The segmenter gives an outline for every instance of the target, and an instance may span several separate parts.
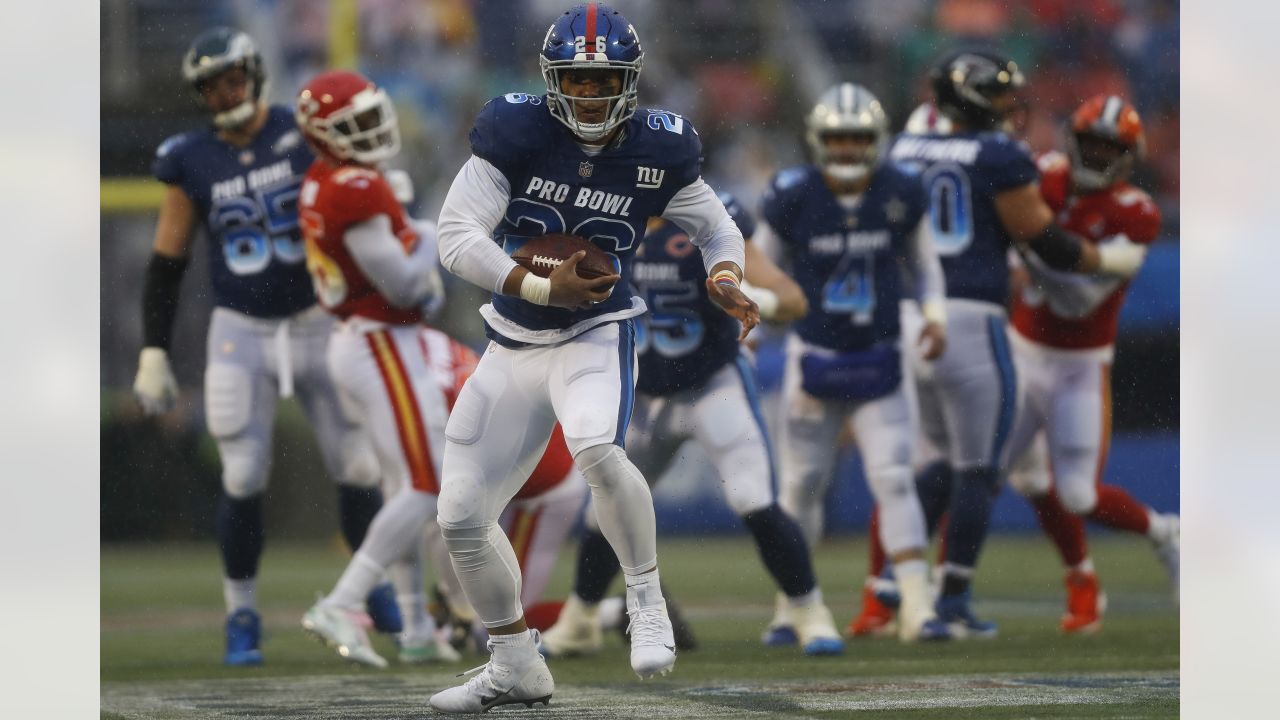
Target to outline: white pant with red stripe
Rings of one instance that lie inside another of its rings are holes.
[[[1062,350],[1034,343],[1011,329],[1010,334],[1023,392],[1011,440],[1012,463],[1009,482],[1022,494],[1032,496],[1044,494],[1053,482],[1065,507],[1076,513],[1087,513],[1096,506],[1098,485],[1105,464],[1111,433],[1110,371],[1112,352],[1110,347],[1090,350]],[[1043,440],[1037,435],[1043,430]]]
[[[382,472],[384,496],[389,497],[405,487],[434,494],[439,492],[438,480],[448,413],[441,381],[436,377],[429,359],[423,326],[386,326],[354,317],[340,325],[331,338],[328,349],[329,370],[339,388],[341,401],[366,427],[371,435]]]

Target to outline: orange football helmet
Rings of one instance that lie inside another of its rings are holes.
[[[1068,153],[1071,159],[1073,184],[1079,189],[1086,191],[1098,191],[1128,178],[1136,161],[1145,158],[1145,136],[1140,116],[1133,105],[1116,95],[1097,95],[1086,100],[1072,115],[1067,141]]]

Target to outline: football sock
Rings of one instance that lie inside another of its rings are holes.
[[[1146,535],[1150,528],[1150,510],[1123,489],[1114,485],[1100,484],[1097,489],[1097,503],[1094,509],[1088,516],[1091,520],[1112,528]]]
[[[334,589],[321,602],[322,604],[349,609],[355,609],[361,606],[371,589],[381,582],[385,572],[385,568],[370,558],[365,551],[360,550],[351,558]]]
[[[799,608],[810,607],[822,604],[823,600],[823,595],[820,588],[816,587],[809,592],[802,595],[787,598],[788,605],[793,608]]]
[[[762,509],[751,512],[743,516],[743,520],[752,534],[763,563],[777,585],[789,597],[793,598],[809,594],[816,588],[817,583],[808,548],[799,525],[775,503]]]
[[[988,531],[991,510],[994,500],[993,490],[997,485],[999,476],[996,468],[980,467],[956,472],[950,507],[946,538],[947,546],[947,563],[970,568],[975,567]]]
[[[927,531],[931,535],[937,530],[940,519],[947,512],[953,488],[953,474],[948,464],[944,462],[935,462],[923,468],[916,475],[916,488],[925,519]]]
[[[969,589],[974,568],[947,563],[944,567],[944,573],[941,591],[941,595],[948,596],[960,595],[966,593]]]
[[[388,574],[396,590],[396,601],[402,619],[405,636],[416,639],[429,637],[436,629],[434,621],[426,610],[425,584],[420,547],[416,547],[411,552],[388,568]]]
[[[644,585],[648,585],[654,588],[659,587],[659,573],[656,568],[647,572],[635,574],[625,574],[625,581],[628,589]]]
[[[869,559],[868,572],[868,577],[879,577],[885,569],[887,559],[879,535],[879,513],[878,506],[873,505],[868,530]]]
[[[1055,490],[1051,489],[1046,494],[1029,498],[1041,527],[1057,549],[1065,566],[1073,567],[1081,563],[1087,556],[1087,545],[1083,520],[1078,516],[1068,511],[1062,504]]]
[[[587,605],[595,605],[603,600],[610,585],[620,569],[616,555],[602,532],[587,530],[579,543],[574,589],[578,597]]]
[[[353,551],[359,548],[373,519],[383,504],[383,496],[378,488],[362,488],[338,484],[338,501],[341,530],[349,548]]]
[[[256,609],[256,578],[236,580],[224,577],[223,584],[224,598],[228,616],[239,609]]]
[[[234,499],[224,493],[220,499],[216,517],[216,532],[224,567],[224,577],[235,580],[256,578],[259,560],[264,546],[264,536],[261,495],[240,499]]]

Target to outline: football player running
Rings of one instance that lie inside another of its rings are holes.
[[[901,135],[894,141],[889,158],[914,167],[921,173],[929,201],[927,225],[946,275],[949,332],[946,352],[930,362],[913,361],[924,431],[934,446],[944,451],[946,459],[927,468],[917,478],[918,493],[930,527],[947,511],[946,560],[936,612],[957,637],[993,637],[996,625],[972,615],[970,582],[988,528],[991,509],[1007,452],[1017,398],[1017,380],[1006,333],[1006,310],[1010,278],[1005,254],[1011,246],[1028,248],[1053,270],[1127,278],[1138,270],[1146,248],[1122,238],[1102,246],[1084,242],[1062,230],[1038,191],[1036,167],[1027,149],[1004,131],[1007,116],[1018,108],[1023,75],[1014,61],[993,50],[962,50],[948,54],[929,73],[936,106],[952,125],[950,135]]]
[[[316,76],[299,92],[294,120],[318,156],[306,173],[299,199],[299,213],[306,246],[306,263],[319,304],[342,321],[333,328],[325,359],[346,406],[370,432],[381,471],[383,493],[387,499],[334,591],[307,612],[302,625],[354,661],[384,666],[353,619],[362,598],[386,573],[391,577],[405,626],[398,639],[403,662],[459,659],[448,644],[437,641],[433,620],[426,614],[421,541],[423,523],[436,511],[437,467],[447,413],[445,395],[453,380],[448,365],[465,350],[445,336],[422,329],[423,306],[443,299],[431,222],[411,222],[379,167],[399,152],[400,140],[395,110],[385,92],[357,73],[336,70]]]
[[[520,580],[511,546],[495,522],[539,456],[558,419],[575,460],[590,484],[599,525],[618,557],[626,577],[632,667],[642,678],[669,672],[675,663],[674,640],[658,578],[655,518],[648,485],[622,448],[633,404],[635,352],[632,319],[646,311],[642,300],[629,294],[632,260],[650,216],[664,216],[682,227],[702,253],[711,300],[742,322],[742,336],[759,322],[758,310],[740,289],[744,256],[743,238],[714,192],[700,178],[700,142],[690,122],[672,112],[637,108],[637,84],[644,54],[637,33],[620,13],[602,4],[589,3],[566,10],[547,30],[539,57],[548,93],[541,96],[513,93],[493,99],[480,111],[470,136],[473,155],[456,176],[440,214],[440,255],[447,269],[495,294],[481,310],[491,343],[464,389],[447,426],[438,522],[467,597],[490,634],[491,658],[468,683],[433,695],[431,706],[445,712],[481,712],[500,704],[548,702],[555,685],[519,606]],[[617,258],[618,273],[586,281],[575,272],[581,250],[543,279],[518,266],[508,255],[531,237],[551,233],[578,234]]]
[[[809,655],[841,654],[844,647],[819,588],[806,541],[797,523],[778,506],[774,495],[775,461],[762,414],[752,363],[738,345],[739,324],[711,304],[706,295],[706,271],[686,233],[668,220],[652,220],[632,268],[633,287],[652,309],[636,323],[639,372],[635,413],[627,437],[630,457],[651,483],[661,477],[686,440],[696,440],[716,468],[726,501],[751,532],[764,564],[788,604],[804,652]],[[587,529],[580,543],[574,588],[555,625],[543,635],[543,648],[552,656],[594,652],[603,645],[597,610],[618,570],[618,560],[588,512]],[[782,324],[804,317],[808,307],[802,290],[775,266],[751,240],[755,221],[730,195],[720,197],[747,241],[746,293],[757,301],[762,319]]]
[[[214,306],[209,332],[204,386],[207,423],[221,459],[223,493],[218,505],[216,529],[223,566],[226,609],[226,665],[260,665],[261,622],[256,603],[257,570],[264,543],[262,500],[270,470],[273,421],[278,398],[296,395],[315,430],[325,468],[338,484],[342,534],[353,549],[360,546],[370,522],[381,505],[377,461],[363,430],[345,415],[323,360],[333,320],[316,303],[306,271],[296,208],[302,177],[313,158],[294,123],[290,109],[263,103],[266,74],[259,53],[247,34],[219,27],[197,36],[185,55],[181,70],[211,116],[212,126],[170,138],[159,147],[152,172],[166,186],[143,288],[144,344],[133,389],[147,415],[172,409],[178,388],[167,358],[180,284],[189,261],[193,231],[199,218],[207,234]],[[366,600],[377,629],[398,633],[401,623],[390,585],[382,584]]]
[[[868,90],[851,82],[827,89],[806,118],[806,138],[814,164],[784,169],[775,174],[762,200],[763,232],[771,233],[787,258],[784,264],[806,293],[810,310],[788,337],[783,387],[782,466],[782,507],[799,520],[811,548],[821,537],[824,493],[833,473],[837,435],[847,419],[852,418],[870,489],[881,508],[880,536],[900,571],[904,607],[898,633],[903,641],[947,639],[946,629],[935,621],[927,586],[925,522],[912,480],[911,453],[915,429],[904,388],[898,308],[902,293],[899,260],[907,262],[929,321],[919,333],[906,337],[906,344],[922,344],[927,356],[941,355],[946,343],[943,274],[931,244],[919,228],[927,206],[919,177],[890,162],[879,162],[888,139],[887,117],[879,102]],[[790,604],[780,597],[766,643],[794,643],[797,620]]]
[[[1067,568],[1068,607],[1059,627],[1065,632],[1097,631],[1106,603],[1086,547],[1082,518],[1148,537],[1169,573],[1176,599],[1179,573],[1179,516],[1160,513],[1139,502],[1123,488],[1102,483],[1111,431],[1110,373],[1119,312],[1129,284],[1125,278],[1065,274],[1049,268],[1034,252],[1022,254],[1031,281],[1014,298],[1011,337],[1024,394],[1010,444],[1015,462],[1010,472],[1010,483],[1030,499],[1046,532],[1054,538]],[[1160,214],[1149,195],[1126,182],[1133,166],[1144,157],[1144,138],[1140,115],[1130,103],[1115,95],[1099,95],[1086,100],[1071,117],[1066,153],[1048,153],[1039,159],[1041,191],[1063,227],[1093,245],[1103,246],[1123,239],[1146,246],[1157,238]]]

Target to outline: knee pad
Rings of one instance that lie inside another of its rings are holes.
[[[461,563],[468,559],[473,558],[476,554],[488,549],[490,544],[490,533],[494,531],[501,532],[496,523],[478,526],[458,526],[440,521],[439,527],[444,543],[455,563],[459,563],[458,570],[462,569]]]
[[[230,498],[241,500],[261,493],[266,489],[270,466],[270,448],[263,442],[247,436],[231,440],[219,440],[218,446],[222,469],[222,477],[223,489]]]
[[[1051,481],[1049,474],[1041,468],[1033,468],[1016,466],[1010,470],[1008,477],[1010,486],[1021,495],[1027,498],[1041,497],[1050,491]]]
[[[1072,448],[1068,447],[1053,449],[1053,461],[1057,492],[1064,506],[1073,514],[1085,515],[1093,511],[1097,503],[1096,474],[1098,458],[1097,448],[1087,447]]]
[[[580,451],[574,459],[586,479],[588,485],[594,490],[598,489],[610,492],[618,487],[633,482],[640,477],[623,450],[615,444],[599,444]]]
[[[1096,508],[1098,500],[1097,490],[1092,480],[1088,482],[1072,483],[1058,483],[1057,492],[1062,503],[1071,513],[1082,516],[1087,515]]]

